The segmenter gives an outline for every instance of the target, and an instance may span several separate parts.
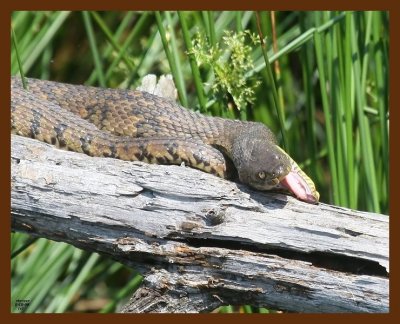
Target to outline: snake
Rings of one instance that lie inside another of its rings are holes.
[[[107,157],[130,161],[141,161],[147,163],[185,165],[226,179],[236,179],[254,189],[263,191],[277,189],[285,190],[302,201],[316,204],[319,200],[319,194],[313,182],[298,165],[278,144],[274,134],[268,127],[259,122],[244,121],[207,116],[183,107],[173,100],[157,96],[144,91],[121,89],[114,89],[70,84],[30,78],[25,78],[28,89],[24,88],[20,77],[11,76],[11,133],[32,138],[54,145],[59,148],[86,154],[93,157]]]

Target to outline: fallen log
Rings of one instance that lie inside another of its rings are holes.
[[[389,312],[389,243],[388,217],[324,204],[311,205],[282,194],[257,192],[246,187],[184,166],[164,166],[102,158],[94,158],[78,153],[62,151],[39,141],[12,135],[11,168],[11,206],[12,230],[57,241],[67,242],[79,248],[104,254],[141,272],[144,276],[144,284],[135,293],[122,312],[206,312],[224,304],[248,304],[293,312]]]

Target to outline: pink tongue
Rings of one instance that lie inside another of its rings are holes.
[[[280,184],[294,194],[297,198],[306,202],[313,203],[317,203],[317,199],[312,195],[310,190],[307,184],[301,176],[297,173],[293,171],[291,171],[285,178],[281,180]]]

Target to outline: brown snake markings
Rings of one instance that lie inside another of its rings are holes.
[[[241,182],[260,190],[267,190],[274,187],[298,165],[276,144],[275,137],[269,129],[260,123],[238,121],[206,116],[190,111],[167,99],[158,97],[145,92],[117,89],[107,89],[32,79],[28,79],[28,90],[24,90],[18,77],[11,77],[11,113],[12,133],[37,139],[70,150],[94,156],[112,157],[124,160],[163,164],[179,164],[183,162],[187,165],[226,178],[231,174],[234,166]],[[311,180],[302,172],[301,177],[306,181],[312,193],[316,197],[317,193]]]

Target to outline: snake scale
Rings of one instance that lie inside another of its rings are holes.
[[[279,147],[272,132],[264,124],[205,116],[182,107],[170,100],[141,91],[117,89],[110,89],[60,83],[27,78],[28,90],[24,89],[19,77],[11,77],[11,131],[16,134],[37,139],[71,151],[80,152],[92,156],[117,158],[123,160],[162,164],[184,164],[227,179],[236,174],[241,182],[259,190],[268,190],[279,187],[287,189],[300,199],[312,203],[317,203],[320,197],[312,181],[298,166],[289,155]]]

